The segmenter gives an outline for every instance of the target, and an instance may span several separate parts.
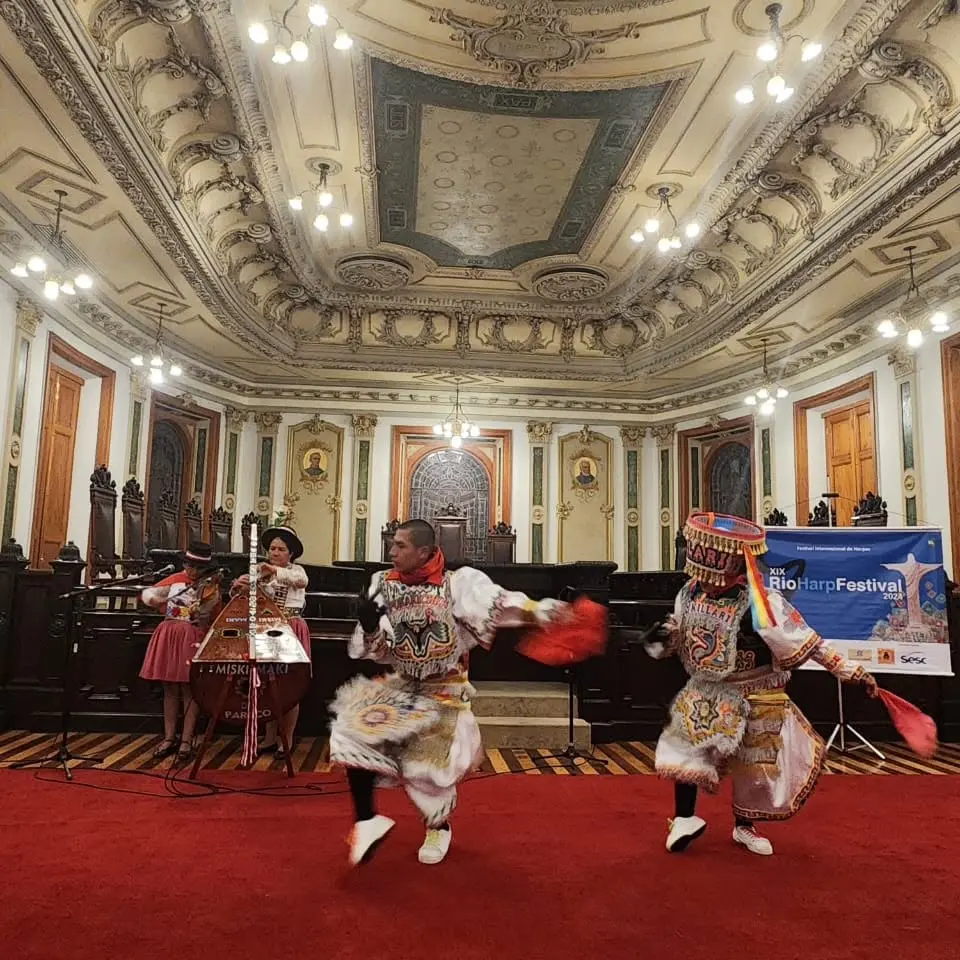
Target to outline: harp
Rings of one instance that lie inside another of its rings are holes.
[[[253,525],[250,532],[249,587],[247,594],[233,597],[211,625],[191,664],[191,688],[201,710],[211,716],[190,774],[191,780],[196,777],[217,725],[220,721],[244,728],[243,765],[250,766],[256,759],[258,723],[279,719],[302,699],[310,683],[310,661],[278,604],[265,593],[259,583],[257,526]],[[282,729],[278,732],[284,745],[287,774],[293,776],[290,746]]]

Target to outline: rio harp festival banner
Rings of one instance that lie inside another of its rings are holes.
[[[802,614],[808,624],[844,656],[872,672],[951,676],[952,672],[946,610],[946,586],[941,533],[937,529],[837,528],[766,528],[768,552],[757,559],[767,586],[777,590]]]

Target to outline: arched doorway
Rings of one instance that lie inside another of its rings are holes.
[[[148,487],[148,547],[152,548],[161,545],[160,520],[158,507],[161,495],[168,493],[175,504],[178,519],[177,526],[179,530],[184,504],[184,491],[192,459],[192,453],[187,436],[179,426],[171,420],[157,419],[153,426]]]
[[[459,515],[467,517],[467,539],[466,554],[469,559],[482,562],[485,558],[487,533],[490,525],[490,479],[486,469],[480,461],[465,450],[443,449],[426,454],[417,464],[411,474],[409,496],[409,517],[432,521],[436,516],[445,514],[451,503]]]
[[[711,511],[751,519],[753,515],[753,500],[751,450],[745,445],[734,440],[723,444],[712,452],[705,465],[707,496],[707,509]]]

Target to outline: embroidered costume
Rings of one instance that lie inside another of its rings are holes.
[[[347,766],[365,769],[402,784],[429,826],[445,822],[457,803],[456,784],[483,759],[480,731],[470,705],[473,689],[468,680],[468,653],[475,645],[489,650],[498,628],[530,625],[529,611],[545,623],[554,609],[565,605],[549,600],[538,604],[521,593],[504,590],[475,568],[463,567],[452,573],[443,569],[439,550],[440,574],[421,584],[405,584],[392,572],[375,574],[368,593],[387,609],[376,632],[365,633],[359,623],[349,643],[349,657],[392,665],[393,672],[377,678],[356,677],[341,688],[330,708],[334,718],[330,739],[331,759]]]
[[[765,588],[754,557],[766,551],[764,530],[744,519],[708,514],[694,514],[683,531],[687,540],[686,571],[691,577],[676,597],[674,610],[662,633],[663,641],[646,646],[652,657],[679,656],[690,679],[671,705],[670,720],[656,747],[657,773],[676,782],[677,809],[666,844],[671,851],[682,850],[705,829],[706,823],[694,815],[697,787],[715,792],[722,778],[729,775],[733,782],[734,839],[754,852],[772,854],[772,846],[752,830],[754,820],[785,820],[796,813],[814,788],[824,760],[826,746],[784,691],[792,669],[812,659],[842,680],[865,683],[875,693],[875,680],[860,667],[846,660],[820,638],[779,593]]]

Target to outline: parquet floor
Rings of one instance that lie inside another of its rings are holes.
[[[638,742],[621,742],[595,746],[593,753],[598,763],[580,762],[573,766],[554,759],[548,750],[488,749],[483,770],[487,773],[516,773],[530,775],[653,775],[653,744]],[[960,744],[943,744],[935,758],[923,759],[913,754],[902,744],[877,744],[887,759],[881,761],[864,749],[845,756],[831,750],[827,773],[849,775],[960,775]],[[71,753],[102,758],[99,769],[126,770],[146,770],[169,767],[171,759],[156,761],[152,752],[161,739],[155,734],[101,734],[75,734],[69,741]],[[36,761],[56,752],[56,742],[52,735],[13,731],[0,734],[0,769],[19,761]],[[293,758],[295,769],[300,772],[325,772],[329,770],[325,737],[304,737],[297,741]],[[204,764],[205,768],[227,770],[240,767],[241,737],[221,736],[216,738]],[[281,763],[271,754],[257,759],[254,770],[280,769]],[[92,765],[78,761],[80,767]]]

